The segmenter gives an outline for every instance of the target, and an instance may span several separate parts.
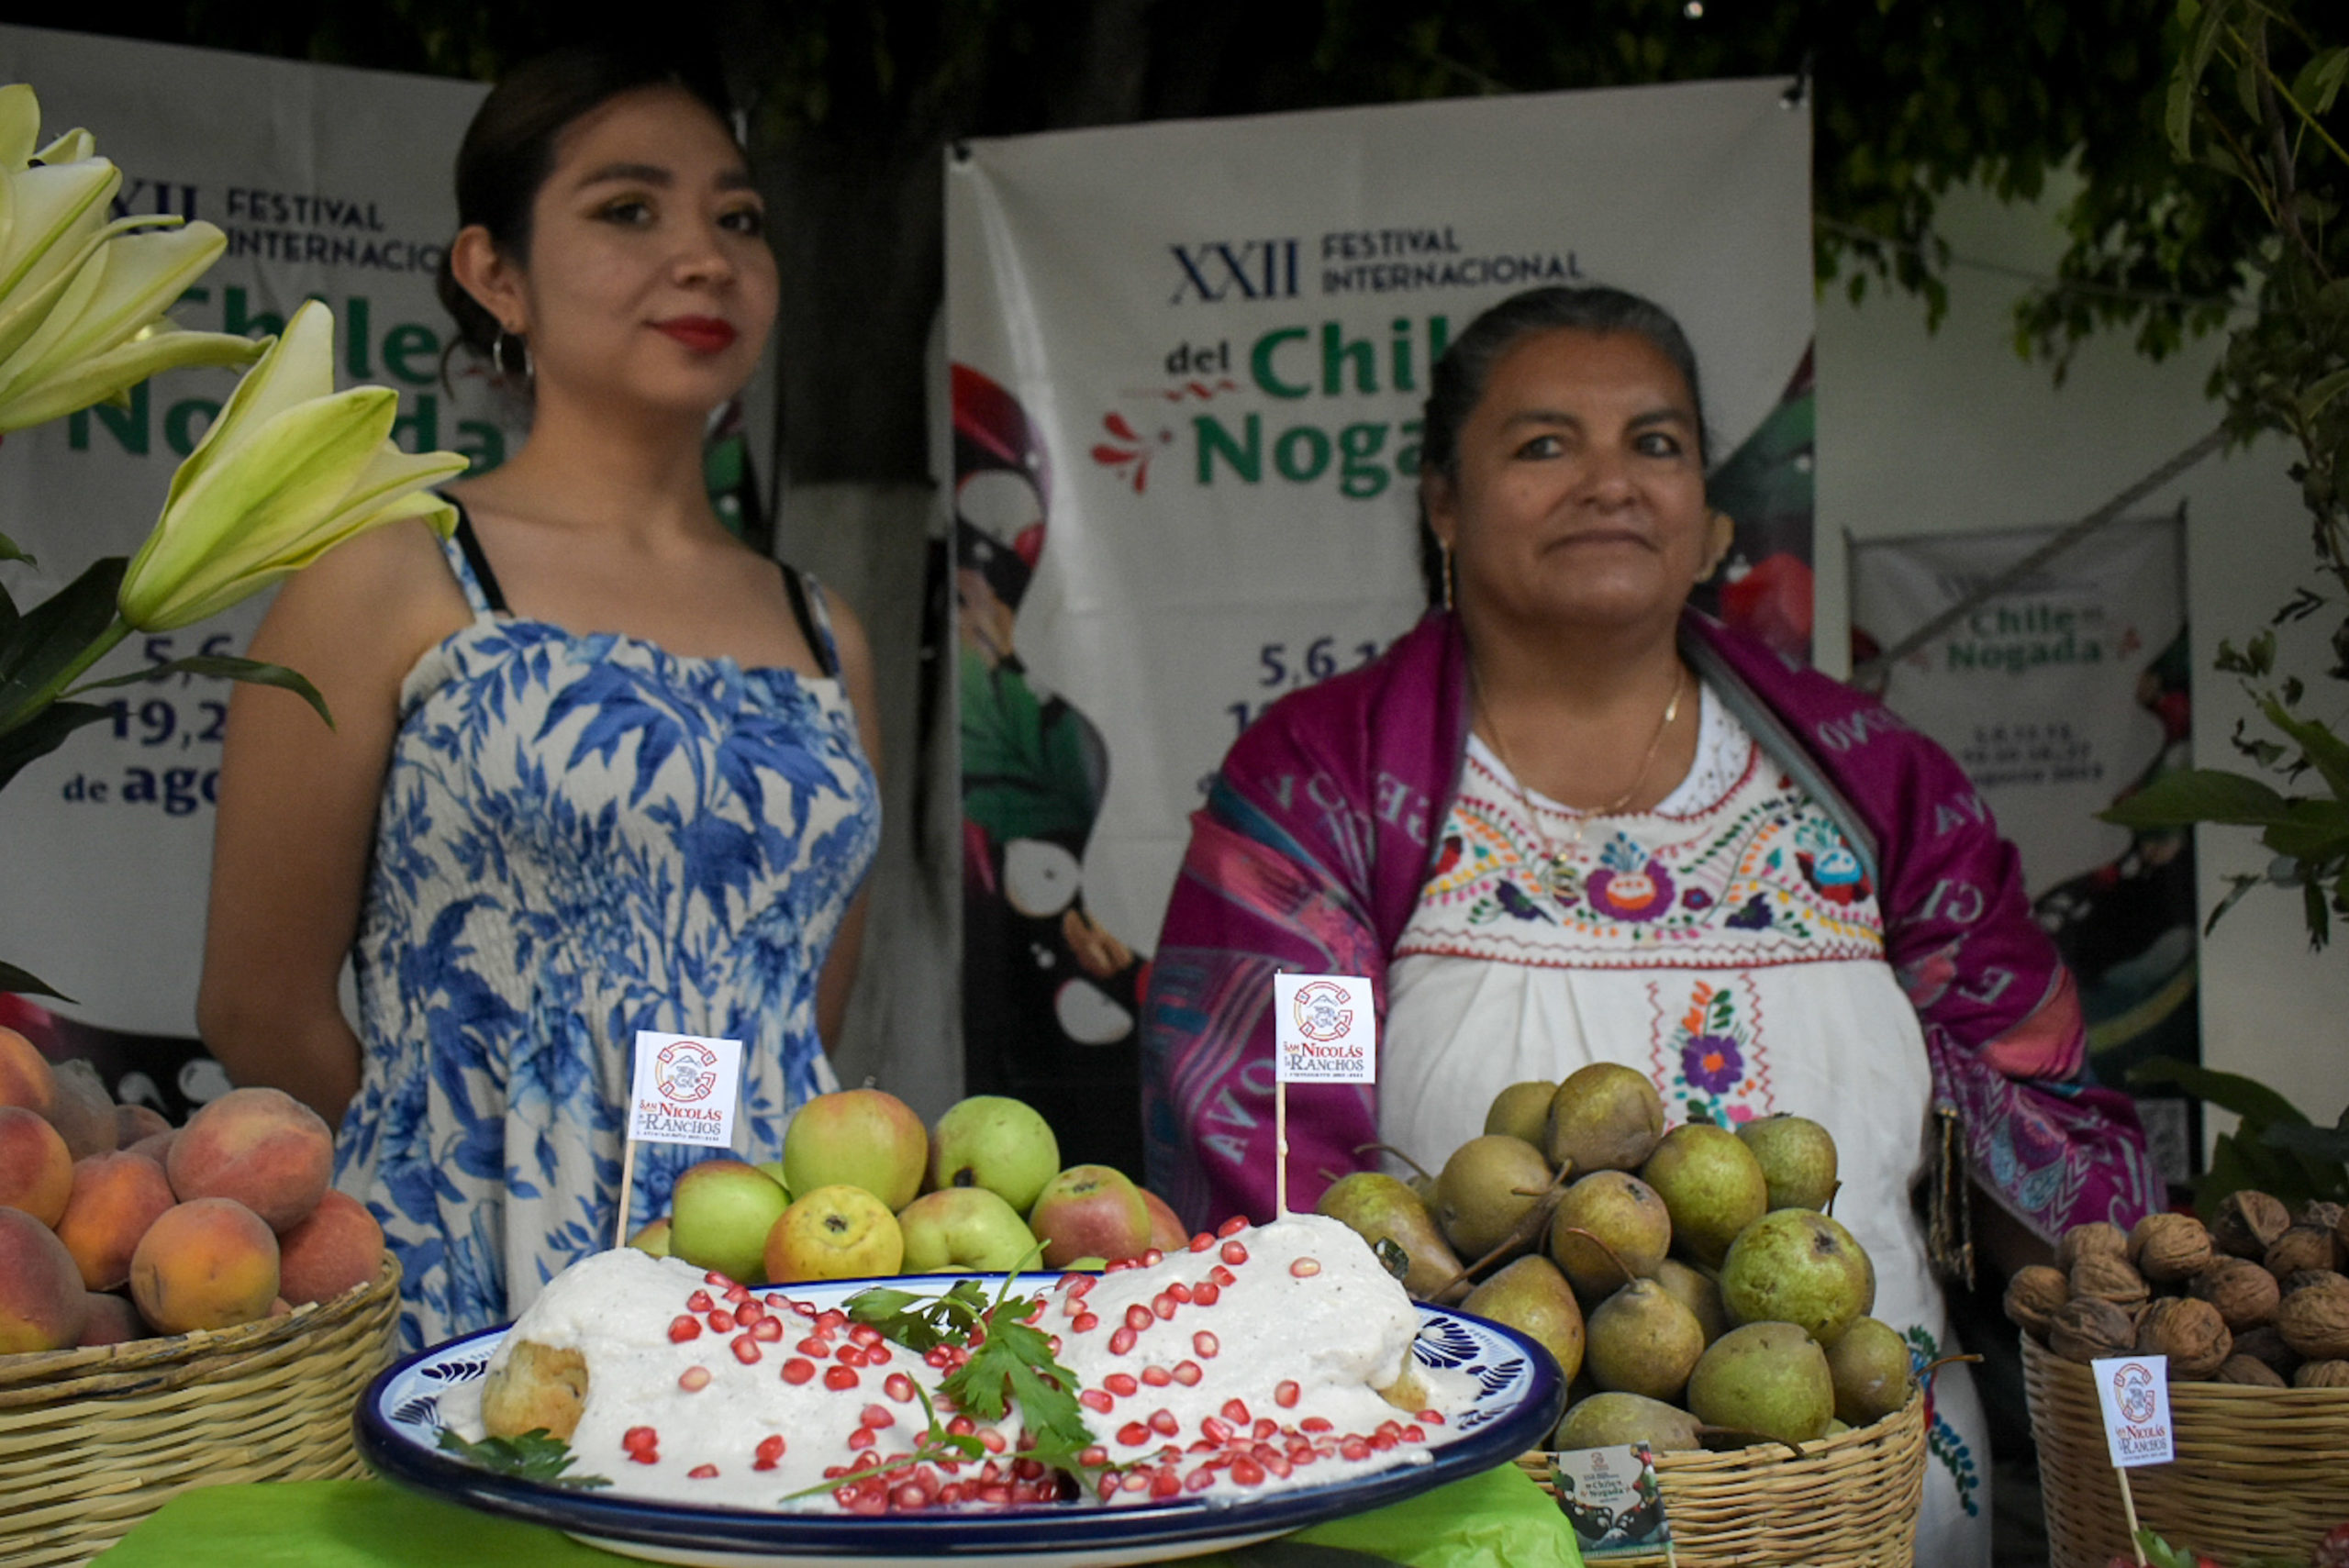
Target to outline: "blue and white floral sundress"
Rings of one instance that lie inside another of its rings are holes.
[[[406,1273],[401,1332],[411,1349],[510,1319],[568,1262],[611,1244],[633,1038],[640,1029],[742,1040],[745,1063],[736,1150],[752,1162],[778,1158],[785,1120],[807,1098],[838,1086],[816,1029],[816,994],[825,955],[876,851],[878,792],[842,683],[820,590],[784,578],[826,676],[685,656],[617,633],[581,634],[507,613],[468,527],[446,549],[475,616],[420,658],[405,680],[354,955],[364,1072],[339,1139],[338,1185],[371,1207]],[[645,1144],[638,1149],[629,1229],[665,1211],[675,1175],[713,1151],[691,1145]]]

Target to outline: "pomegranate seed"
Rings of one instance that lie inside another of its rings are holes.
[[[1123,1272],[1135,1266],[1134,1261],[1128,1259],[1108,1261],[1105,1265],[1103,1272],[1105,1275]]]
[[[1151,1429],[1162,1436],[1174,1436],[1180,1432],[1179,1421],[1170,1411],[1163,1407],[1152,1412],[1148,1420]]]
[[[1146,1385],[1157,1387],[1163,1387],[1169,1385],[1173,1380],[1171,1373],[1165,1368],[1153,1364],[1145,1368],[1141,1375],[1141,1381]]]
[[[1319,1261],[1311,1257],[1299,1257],[1292,1262],[1289,1271],[1293,1277],[1308,1278],[1319,1274],[1322,1267]]]
[[[837,1364],[824,1369],[823,1385],[829,1390],[843,1391],[858,1387],[860,1380],[855,1371],[849,1367]]]
[[[710,1329],[714,1332],[722,1334],[733,1331],[735,1325],[735,1320],[731,1313],[723,1309],[719,1309],[709,1313],[707,1319]]]
[[[1254,1423],[1252,1429],[1252,1436],[1260,1441],[1275,1434],[1279,1429],[1277,1423],[1269,1418],[1260,1418]]]
[[[1103,1387],[1111,1394],[1119,1397],[1130,1396],[1138,1391],[1139,1384],[1133,1375],[1123,1373],[1113,1373],[1103,1378]]]
[[[1231,1428],[1228,1423],[1217,1417],[1203,1418],[1200,1428],[1203,1437],[1209,1442],[1219,1447],[1228,1442],[1232,1435]]]
[[[1014,1462],[1013,1473],[1018,1479],[1032,1482],[1041,1479],[1047,1471],[1041,1462],[1030,1459],[1022,1459]]]
[[[1154,1319],[1152,1308],[1139,1302],[1128,1306],[1124,1318],[1125,1325],[1138,1332],[1151,1327]]]
[[[755,1341],[763,1343],[779,1342],[783,1336],[783,1325],[779,1319],[772,1317],[763,1317],[750,1324],[751,1338]]]
[[[1247,1228],[1248,1222],[1244,1216],[1233,1216],[1226,1220],[1218,1229],[1218,1236],[1228,1239]]]
[[[930,1500],[918,1485],[910,1482],[901,1484],[890,1495],[891,1501],[900,1509],[917,1509],[927,1506]]]
[[[1424,1425],[1440,1427],[1446,1424],[1444,1417],[1438,1411],[1431,1409],[1418,1412],[1417,1420]]]
[[[804,1354],[819,1359],[828,1359],[831,1354],[834,1347],[830,1340],[819,1335],[811,1335],[798,1341],[796,1348]]]
[[[1248,1425],[1252,1418],[1244,1402],[1236,1397],[1227,1401],[1220,1408],[1220,1415],[1227,1420],[1241,1428]]]
[[[1077,1457],[1079,1464],[1087,1467],[1096,1467],[1108,1464],[1109,1461],[1107,1448],[1097,1444],[1082,1450]]]
[[[909,1377],[901,1373],[890,1374],[885,1381],[884,1389],[887,1397],[899,1403],[910,1402],[915,1396],[915,1385]]]
[[[816,1370],[814,1363],[805,1358],[794,1357],[785,1362],[781,1373],[783,1381],[793,1385],[805,1385],[814,1377]]]
[[[1160,1320],[1171,1319],[1175,1312],[1178,1303],[1171,1292],[1163,1292],[1154,1296],[1149,1308]]]
[[[1286,1479],[1291,1475],[1293,1468],[1291,1462],[1286,1457],[1275,1453],[1262,1456],[1260,1462],[1275,1476]]]
[[[747,1299],[740,1302],[735,1309],[735,1317],[738,1324],[751,1325],[763,1320],[766,1316],[765,1308],[756,1299]]]
[[[1293,1408],[1298,1404],[1301,1395],[1300,1384],[1293,1380],[1284,1380],[1275,1385],[1274,1397],[1277,1406],[1286,1408]]]
[[[1244,1245],[1235,1240],[1224,1243],[1219,1251],[1219,1255],[1225,1263],[1235,1266],[1244,1264],[1248,1260],[1248,1252]]]
[[[1370,1445],[1359,1437],[1348,1436],[1341,1444],[1340,1451],[1343,1457],[1351,1461],[1363,1461],[1368,1458],[1372,1451]]]
[[[1087,1332],[1098,1327],[1098,1316],[1088,1311],[1079,1313],[1073,1320],[1071,1327],[1075,1332]]]
[[[1169,1285],[1166,1294],[1179,1303],[1190,1303],[1193,1299],[1193,1291],[1187,1284],[1178,1281]]]
[[[1401,1434],[1403,1440],[1411,1442],[1425,1442],[1425,1433],[1419,1426],[1415,1424],[1405,1427]]]
[[[865,1407],[861,1414],[860,1419],[863,1426],[875,1430],[886,1429],[895,1425],[895,1416],[884,1407],[876,1404]]]
[[[717,1478],[719,1473],[718,1468],[713,1463],[705,1463],[695,1467],[687,1473],[690,1478],[700,1479]]]
[[[1154,1500],[1166,1500],[1181,1496],[1183,1485],[1181,1475],[1171,1466],[1165,1466],[1153,1473],[1150,1482],[1150,1494]]]
[[[1074,1276],[1074,1282],[1070,1287],[1070,1294],[1080,1296],[1087,1293],[1098,1283],[1097,1277],[1090,1274],[1079,1274]]]
[[[757,1469],[772,1469],[786,1451],[785,1439],[780,1434],[771,1434],[761,1440],[754,1451],[754,1458]]]
[[[1398,1438],[1382,1430],[1373,1435],[1369,1440],[1372,1448],[1379,1451],[1390,1451],[1397,1446]]]
[[[1222,1287],[1228,1288],[1236,1284],[1236,1278],[1228,1268],[1219,1264],[1210,1270],[1209,1277],[1212,1282]]]
[[[1112,1354],[1123,1355],[1132,1349],[1137,1338],[1135,1330],[1129,1327],[1121,1327],[1112,1333],[1109,1342],[1109,1348]]]
[[[1184,1480],[1184,1488],[1186,1492],[1194,1494],[1205,1491],[1214,1485],[1215,1477],[1211,1470],[1204,1466],[1190,1473]]]
[[[1178,1362],[1173,1370],[1174,1381],[1185,1386],[1196,1386],[1203,1378],[1203,1370],[1194,1362],[1186,1360]]]
[[[1195,1235],[1188,1243],[1188,1250],[1194,1253],[1202,1253],[1211,1249],[1216,1243],[1217,1239],[1212,1232],[1203,1231]]]
[[[1114,1401],[1110,1394],[1099,1389],[1085,1389],[1078,1395],[1079,1402],[1084,1406],[1098,1413],[1107,1413],[1113,1408]]]
[[[991,1504],[1006,1504],[1012,1500],[1010,1486],[1000,1484],[982,1485],[979,1490],[980,1501]]]
[[[867,1324],[855,1324],[849,1329],[848,1337],[852,1341],[862,1346],[869,1346],[879,1343],[883,1337],[878,1329]]]
[[[1212,1332],[1202,1330],[1194,1334],[1193,1342],[1195,1352],[1202,1359],[1213,1359],[1219,1352],[1219,1340]]]
[[[659,1463],[659,1457],[657,1449],[647,1447],[629,1451],[629,1457],[632,1462],[649,1465]]]
[[[961,1482],[949,1482],[941,1487],[937,1500],[941,1504],[950,1505],[959,1504],[964,1497],[964,1488]]]
[[[841,1346],[835,1353],[835,1360],[841,1365],[851,1367],[861,1367],[867,1364],[868,1358],[866,1352],[859,1346],[851,1344]]]
[[[814,1319],[817,1316],[817,1309],[812,1303],[803,1301],[792,1300],[790,1304],[792,1310],[804,1318]],[[771,1304],[774,1298],[769,1297]]]
[[[1096,1487],[1097,1496],[1102,1502],[1108,1502],[1119,1490],[1120,1483],[1117,1474],[1110,1473],[1100,1476]]]
[[[1316,1416],[1307,1418],[1299,1425],[1303,1431],[1314,1433],[1326,1433],[1332,1430],[1332,1424],[1326,1418]]]
[[[668,1329],[668,1336],[673,1343],[683,1343],[699,1337],[702,1331],[701,1325],[697,1319],[690,1316],[680,1315],[673,1320]]]
[[[680,1387],[688,1392],[698,1392],[710,1383],[712,1375],[707,1367],[696,1365],[687,1368],[679,1376],[678,1383]]]
[[[867,1452],[860,1455],[851,1463],[850,1470],[853,1473],[868,1470],[880,1463],[881,1456],[875,1453]],[[879,1478],[867,1478],[874,1481]]]
[[[1150,1479],[1145,1473],[1138,1471],[1127,1473],[1120,1480],[1121,1490],[1131,1493],[1140,1493],[1149,1490]]]
[[[751,1293],[748,1288],[738,1282],[730,1282],[721,1293],[724,1299],[735,1304],[751,1298]]]
[[[1219,1298],[1219,1286],[1211,1281],[1200,1283],[1194,1292],[1194,1303],[1202,1307],[1213,1307]]]
[[[1261,1485],[1265,1478],[1265,1469],[1252,1459],[1243,1458],[1234,1461],[1230,1468],[1232,1478],[1239,1485],[1248,1486]]]
[[[861,1426],[852,1430],[846,1440],[846,1446],[852,1450],[869,1449],[877,1440],[877,1436],[873,1429]]]
[[[707,1313],[714,1309],[715,1303],[707,1291],[697,1289],[688,1296],[686,1304],[689,1309],[696,1313]]]
[[[1072,1272],[1064,1273],[1056,1279],[1052,1288],[1066,1293],[1074,1292],[1080,1284],[1087,1279],[1086,1275]]]
[[[815,1321],[818,1329],[824,1331],[835,1331],[847,1326],[848,1319],[845,1314],[837,1309],[827,1309],[818,1314]]]
[[[639,1426],[626,1429],[622,1439],[622,1448],[631,1453],[640,1449],[649,1449],[657,1445],[658,1438],[656,1429],[650,1426]]]
[[[1154,1247],[1146,1250],[1140,1255],[1140,1262],[1146,1267],[1153,1267],[1163,1261],[1164,1253],[1158,1249]]]
[[[705,1273],[706,1284],[720,1287],[721,1291],[734,1286],[736,1282],[720,1272],[709,1271]]]
[[[836,1502],[844,1508],[853,1508],[857,1495],[856,1489],[853,1485],[834,1488],[832,1495]]]
[[[1389,1419],[1381,1423],[1375,1430],[1376,1435],[1383,1435],[1391,1438],[1399,1438],[1402,1429],[1399,1421]]]
[[[947,1429],[950,1434],[959,1436],[971,1436],[976,1431],[976,1424],[971,1418],[959,1414],[948,1422]]]
[[[1117,1434],[1117,1440],[1121,1446],[1137,1447],[1147,1442],[1151,1434],[1148,1427],[1143,1422],[1134,1421],[1122,1426]]]

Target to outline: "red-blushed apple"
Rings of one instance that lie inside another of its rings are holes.
[[[672,1251],[672,1221],[667,1216],[651,1222],[629,1238],[628,1245],[655,1257],[669,1257]]]
[[[1146,1187],[1141,1192],[1150,1217],[1150,1244],[1165,1252],[1171,1253],[1181,1250],[1188,1244],[1191,1233],[1186,1230],[1179,1218],[1166,1202]]]
[[[788,1206],[787,1194],[756,1168],[738,1161],[720,1158],[696,1164],[677,1178],[673,1191],[669,1239],[671,1255],[706,1270],[714,1270],[743,1284],[760,1284],[764,1245],[768,1231]]]
[[[765,1240],[763,1263],[770,1284],[896,1274],[902,1262],[905,1243],[896,1219],[874,1194],[852,1183],[818,1186],[792,1203],[775,1221]]]
[[[997,1095],[975,1095],[960,1101],[941,1117],[930,1141],[928,1183],[932,1190],[974,1186],[993,1193],[1019,1213],[1026,1214],[1060,1166],[1058,1140],[1042,1116],[1019,1099]]]
[[[1138,1256],[1151,1245],[1151,1219],[1141,1189],[1116,1168],[1084,1163],[1061,1172],[1045,1185],[1028,1218],[1035,1237],[1044,1243],[1043,1264],[1057,1271],[1080,1257],[1096,1256],[1114,1261]]]
[[[928,1162],[928,1133],[919,1119],[905,1103],[881,1089],[854,1089],[819,1095],[806,1102],[795,1114],[785,1132],[782,1155],[787,1191],[803,1196],[827,1185],[852,1184],[874,1195],[894,1214],[918,1195]]]
[[[906,1273],[965,1272],[1009,1272],[1021,1266],[1036,1251],[1036,1241],[1018,1211],[997,1195],[981,1186],[946,1188],[917,1198],[897,1216],[904,1244],[902,1266]]]

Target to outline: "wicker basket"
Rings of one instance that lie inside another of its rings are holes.
[[[1656,1468],[1678,1568],[1910,1568],[1927,1462],[1923,1398],[1919,1395],[1900,1411],[1868,1427],[1808,1444],[1799,1459],[1773,1444],[1724,1452],[1678,1452],[1657,1455]],[[1519,1464],[1553,1494],[1549,1452],[1521,1455]],[[1664,1564],[1667,1557],[1661,1552],[1609,1559],[1609,1563]]]
[[[206,1484],[364,1475],[353,1444],[352,1411],[366,1385],[389,1361],[398,1302],[399,1267],[388,1256],[375,1283],[292,1315],[237,1328],[70,1351],[0,1356],[0,1561],[16,1568],[79,1563],[103,1551],[179,1491]]]
[[[2305,1559],[2327,1530],[2349,1518],[2349,1389],[2266,1389],[2181,1381],[2170,1389],[2177,1457],[2172,1463],[2132,1469],[2129,1482],[2140,1523],[2177,1545],[2230,1561],[2259,1553]],[[2118,1482],[2110,1462],[2097,1392],[2088,1367],[2060,1358],[2025,1334],[2022,1354],[2030,1413],[2038,1452],[2053,1568],[2097,1568],[2131,1551]]]

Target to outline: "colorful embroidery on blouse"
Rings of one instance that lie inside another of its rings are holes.
[[[1970,1517],[1979,1516],[1980,1476],[1971,1446],[1954,1426],[1936,1410],[1932,1379],[1923,1379],[1928,1451],[1947,1471],[1963,1511]],[[1937,1340],[1923,1327],[1911,1325],[1904,1335],[1909,1346],[1913,1373],[1920,1377],[1925,1367],[1942,1357]]]
[[[1656,1021],[1653,1033],[1651,1073],[1673,1121],[1708,1121],[1734,1128],[1775,1108],[1762,1033],[1759,996],[1742,976],[1689,981],[1684,1006],[1674,1007],[1677,991],[1666,992],[1664,982],[1651,982],[1647,989]]]

